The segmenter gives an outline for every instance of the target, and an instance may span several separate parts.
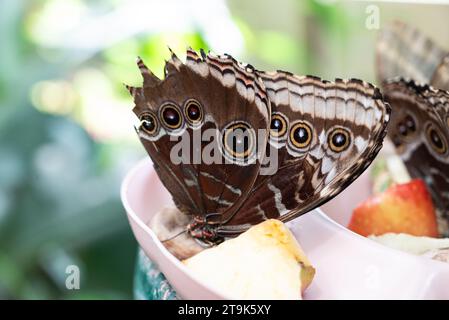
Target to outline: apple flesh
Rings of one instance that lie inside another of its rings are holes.
[[[188,259],[183,261],[187,268],[202,281],[214,288],[225,297],[231,299],[302,299],[302,293],[312,281],[315,271],[298,243],[288,228],[278,220],[271,219],[257,225],[235,238],[226,241],[215,247],[207,249]]]

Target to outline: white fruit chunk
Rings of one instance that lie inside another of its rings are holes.
[[[302,293],[313,279],[315,271],[296,240],[290,231],[282,222],[272,219],[254,226],[236,238],[228,240],[215,247],[203,251],[188,259],[183,261],[187,268],[205,283],[222,293],[226,298],[235,299],[302,299]]]
[[[413,254],[426,256],[436,260],[447,262],[449,262],[449,238],[435,238],[420,236],[415,236],[404,234],[387,233],[379,236],[369,236],[369,238],[386,246]]]

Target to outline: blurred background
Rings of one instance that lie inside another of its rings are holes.
[[[200,1],[167,0],[163,1],[111,0],[0,0],[0,298],[31,299],[109,299],[132,298],[132,283],[137,247],[119,199],[120,183],[127,170],[141,158],[146,156],[134,132],[133,102],[122,84],[141,85],[141,78],[135,63],[136,56],[140,55],[154,73],[161,76],[169,45],[182,59],[187,47],[209,49],[216,53],[229,53],[259,69],[283,69],[299,74],[312,74],[327,79],[355,77],[374,82],[374,47],[377,30],[366,24],[368,16],[378,9],[380,16],[380,27],[394,19],[401,19],[414,25],[433,37],[439,44],[449,49],[449,6],[441,4],[415,4],[319,0],[237,1],[210,0]],[[68,290],[65,285],[67,265],[77,265],[81,271],[80,290]]]

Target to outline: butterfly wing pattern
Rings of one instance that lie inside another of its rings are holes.
[[[400,21],[395,21],[379,33],[376,49],[376,65],[378,81],[381,84],[396,77],[410,78],[419,83],[431,84],[433,78],[437,69],[442,70],[448,67],[447,52],[425,35],[418,30]],[[435,80],[440,82],[443,80],[436,76]],[[439,87],[441,90],[446,88]],[[447,83],[449,90],[449,81]]]
[[[160,80],[138,59],[138,65],[144,78],[143,87],[128,87],[135,101],[134,111],[140,121],[137,132],[145,148],[153,161],[156,171],[182,213],[192,217],[187,229],[193,237],[213,244],[242,232],[251,226],[268,218],[277,218],[288,221],[322,204],[339,193],[365,170],[381,148],[390,112],[378,89],[368,83],[354,79],[329,82],[310,76],[298,76],[282,71],[267,73],[238,62],[229,55],[198,54],[189,48],[185,64],[173,54],[165,68],[165,79]],[[187,155],[178,150],[179,140],[190,138]],[[208,139],[196,138],[211,132]],[[200,157],[200,161],[191,161],[195,154]],[[203,158],[212,155],[214,162]],[[269,168],[274,163],[274,170]]]
[[[405,164],[412,178],[422,178],[428,186],[435,204],[442,216],[439,224],[446,224],[449,219],[449,92],[432,88],[428,85],[417,84],[413,81],[400,79],[387,82],[385,86],[385,97],[394,107],[389,127],[388,135]]]
[[[449,53],[415,28],[400,22],[395,22],[381,32],[377,46],[377,72],[386,99],[392,107],[392,115],[388,130],[388,136],[393,143],[412,177],[423,179],[428,186],[438,211],[440,230],[442,234],[449,234],[449,154],[448,150],[449,134],[449,107],[448,103],[449,91]]]
[[[245,204],[230,223],[242,225],[244,220],[256,223],[268,218],[278,218],[284,221],[288,221],[323,204],[338,194],[358,177],[368,166],[381,148],[389,115],[389,107],[383,101],[379,90],[370,84],[356,79],[346,80],[338,79],[334,82],[328,82],[312,76],[297,76],[287,72],[280,71],[271,73],[261,72],[260,75],[266,87],[272,110],[271,128],[267,154],[278,153],[278,168],[275,174],[259,176]]]

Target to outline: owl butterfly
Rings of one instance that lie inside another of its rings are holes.
[[[418,31],[400,22],[396,22],[381,32],[377,46],[378,76],[381,83],[385,97],[392,107],[392,116],[388,129],[388,135],[405,164],[411,176],[415,178],[422,178],[427,184],[432,195],[433,200],[438,210],[440,230],[443,234],[449,234],[449,93],[443,90],[449,90],[449,53],[441,48]],[[408,81],[397,77],[409,78]]]
[[[396,77],[400,77],[412,79],[416,82],[428,84],[436,88],[444,90],[449,90],[449,53],[446,49],[441,48],[434,42],[416,29],[399,21],[396,21],[380,32],[376,48],[377,72],[378,79],[380,83]]]
[[[142,88],[128,87],[135,101],[134,112],[141,121],[137,132],[154,165],[160,179],[171,194],[178,209],[190,219],[187,229],[191,236],[207,244],[212,244],[237,235],[253,225],[270,218],[288,221],[305,213],[333,198],[360,175],[368,166],[381,148],[390,111],[377,88],[363,81],[353,79],[328,82],[312,76],[298,76],[282,71],[267,73],[238,62],[228,55],[217,56],[201,52],[201,56],[189,48],[185,64],[173,54],[165,66],[165,79],[159,80],[139,59],[138,64],[144,79]],[[189,143],[191,154],[173,157],[173,151],[180,138],[193,137]],[[213,154],[215,161],[192,161],[192,154],[204,156],[204,151],[212,145],[219,151]],[[268,158],[277,160],[277,169],[269,174],[262,174]],[[194,138],[206,132],[214,132],[195,146]]]

